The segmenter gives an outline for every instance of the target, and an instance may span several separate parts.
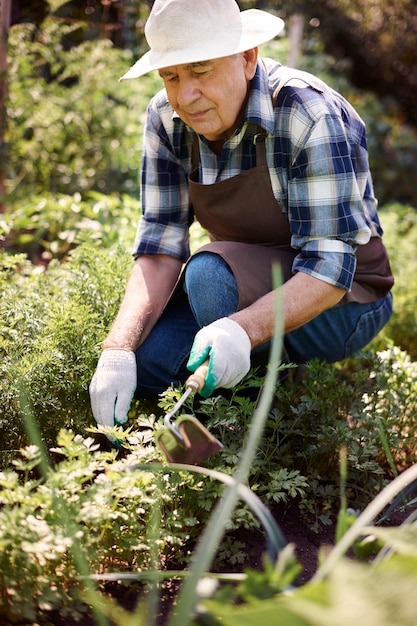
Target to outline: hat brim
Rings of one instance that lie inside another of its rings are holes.
[[[274,38],[283,30],[285,25],[282,19],[264,11],[256,9],[249,9],[241,13],[242,28],[234,29],[227,28],[222,32],[217,32],[214,38],[201,41],[197,44],[184,49],[159,52],[150,50],[141,57],[119,80],[125,80],[137,78],[152,71],[167,67],[225,57],[256,47]]]

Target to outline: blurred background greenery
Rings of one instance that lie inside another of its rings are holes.
[[[158,85],[158,77],[150,76],[123,84],[118,83],[118,78],[146,48],[143,30],[151,2],[99,0],[40,0],[30,2],[3,0],[3,28],[2,53],[9,60],[2,73],[0,172],[3,209],[15,208],[22,200],[27,204],[33,196],[45,193],[72,195],[79,192],[85,201],[90,191],[108,194],[128,194],[139,199],[139,173],[141,146],[141,129],[147,101]],[[245,0],[239,3],[242,9],[256,7],[269,10],[283,17],[286,23],[285,35],[260,51],[281,61],[318,74],[351,100],[367,123],[371,163],[377,195],[381,205],[396,201],[417,207],[417,116],[415,105],[417,98],[417,6],[414,0],[308,0],[256,2]],[[6,15],[7,3],[10,7],[8,20]]]

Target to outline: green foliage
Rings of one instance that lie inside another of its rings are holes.
[[[59,609],[61,615],[81,616],[87,607],[81,600],[82,585],[73,552],[76,543],[81,550],[91,573],[128,570],[137,572],[150,565],[152,554],[149,541],[152,510],[162,508],[157,530],[152,525],[152,533],[158,532],[156,541],[160,558],[170,558],[174,550],[185,545],[197,520],[179,514],[182,497],[194,478],[185,474],[158,478],[149,470],[134,470],[133,466],[155,456],[155,451],[148,452],[143,448],[137,448],[137,452],[117,461],[115,452],[101,452],[93,439],[85,439],[63,430],[58,434],[58,446],[53,449],[57,462],[44,481],[33,476],[33,471],[39,463],[39,449],[35,446],[28,446],[14,462],[15,469],[0,472],[0,621],[22,619],[33,621],[55,609]]]
[[[224,587],[213,599],[206,600],[197,610],[197,616],[191,623],[195,625],[224,624],[231,626],[240,624],[255,625],[261,618],[272,624],[281,623],[305,626],[314,626],[357,623],[361,626],[414,624],[417,604],[413,590],[416,582],[417,528],[415,515],[399,528],[385,528],[370,524],[389,502],[403,490],[406,485],[416,482],[417,466],[413,465],[382,490],[339,539],[335,546],[326,555],[322,555],[321,564],[310,582],[298,588],[296,580],[297,571],[291,549],[282,550],[276,565],[265,563],[262,574],[249,571],[243,581],[233,590]],[[346,559],[344,555],[358,538],[362,538],[364,543],[377,538],[381,543],[381,549],[374,560],[365,564]],[[342,481],[345,477],[345,454],[342,458]]]
[[[416,32],[417,20],[416,6],[414,0],[398,0],[394,3],[384,0],[380,0],[370,3],[366,0],[323,0],[319,3],[307,1],[308,6],[319,4],[318,16],[321,21],[321,36],[328,48],[340,56],[344,55],[352,59],[353,65],[352,75],[356,83],[379,94],[392,94],[401,105],[405,118],[410,120],[415,125],[417,120],[414,109],[416,77],[416,69],[413,61],[417,40]],[[330,9],[332,18],[325,20]]]
[[[395,284],[393,289],[394,301],[394,314],[381,336],[382,338],[389,337],[396,346],[408,352],[412,360],[417,360],[417,342],[416,338],[417,314],[415,303],[417,290],[417,261],[415,252],[417,245],[417,215],[415,210],[410,207],[394,204],[384,208],[381,213],[381,221],[385,232],[384,240],[390,255],[390,261],[395,279]]]
[[[141,214],[140,202],[128,195],[118,196],[91,191],[83,199],[79,193],[72,195],[44,193],[40,196],[31,196],[19,203],[16,208],[6,213],[0,221],[0,235],[4,240],[5,248],[11,252],[17,251],[26,253],[33,263],[48,264],[51,259],[65,260],[71,250],[77,245],[83,242],[90,242],[101,248],[109,248],[118,244],[128,247],[132,247],[137,224]]]
[[[30,24],[15,26],[10,33],[9,101],[7,109],[9,133],[8,187],[11,201],[48,190],[53,193],[84,194],[90,190],[106,193],[118,192],[139,196],[139,169],[141,154],[141,134],[146,105],[155,82],[155,78],[119,83],[118,79],[134,61],[129,52],[112,49],[110,40],[86,41],[67,50],[64,45],[65,36],[80,25],[69,26],[47,19],[39,32]]]
[[[91,423],[91,413],[87,388],[100,350],[100,345],[117,311],[131,262],[131,256],[119,249],[111,253],[86,244],[76,249],[65,265],[51,264],[47,272],[30,271],[26,277],[9,269],[0,274],[1,297],[0,302],[0,376],[2,383],[0,422],[6,449],[18,449],[27,443],[22,427],[21,394],[27,395],[48,446],[52,446],[60,427],[76,427],[78,432]],[[11,262],[6,259],[5,267]]]
[[[369,392],[363,395],[364,413],[367,419],[372,420],[380,425],[387,439],[387,444],[397,469],[407,467],[415,456],[417,449],[417,434],[415,428],[415,417],[417,410],[417,362],[411,360],[408,354],[393,346],[382,352],[378,353],[379,359],[374,365],[374,369],[369,373],[372,386]]]
[[[322,525],[331,523],[340,501],[339,474],[339,454],[345,449],[348,471],[345,488],[348,506],[357,509],[364,507],[386,483],[390,468],[381,437],[381,429],[398,468],[407,466],[413,462],[417,449],[417,434],[413,426],[417,392],[417,369],[406,353],[395,347],[378,352],[363,352],[353,359],[336,366],[317,361],[308,363],[302,382],[295,384],[289,382],[278,386],[262,439],[251,466],[248,480],[252,489],[271,507],[297,501],[307,517],[313,516],[312,528],[319,532]],[[207,427],[224,445],[223,450],[206,464],[232,474],[242,452],[242,446],[248,434],[256,400],[249,398],[264,381],[252,373],[226,397],[217,396],[199,401],[195,409]],[[192,504],[201,511],[208,510],[214,495],[220,495],[220,485],[209,483]],[[230,531],[256,523],[249,510],[245,516],[241,507],[228,524]],[[180,390],[172,390],[165,393],[159,405],[166,413],[180,397]],[[129,423],[134,430],[144,425],[142,417],[137,418],[133,409]],[[189,413],[193,410],[189,402]]]

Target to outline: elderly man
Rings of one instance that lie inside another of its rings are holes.
[[[283,284],[285,348],[290,360],[300,364],[316,356],[330,362],[345,358],[367,344],[386,323],[392,312],[392,276],[384,246],[368,162],[364,123],[345,99],[313,76],[258,57],[258,46],[276,36],[284,27],[282,20],[262,10],[240,11],[234,0],[156,0],[144,29],[150,49],[121,79],[131,79],[157,69],[166,86],[149,103],[144,138],[142,172],[142,210],[134,251],[135,261],[121,307],[104,345],[90,388],[93,413],[98,424],[124,423],[133,396],[155,398],[172,383],[177,385],[209,357],[209,369],[201,395],[208,396],[217,388],[231,388],[249,371],[254,354],[265,354],[274,328],[274,299],[271,267],[279,261],[285,278]],[[195,218],[209,233],[211,242],[189,257],[189,227]]]

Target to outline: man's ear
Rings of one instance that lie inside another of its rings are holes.
[[[245,63],[245,74],[248,81],[254,77],[256,69],[258,58],[258,47],[255,47],[243,52],[243,56]]]

